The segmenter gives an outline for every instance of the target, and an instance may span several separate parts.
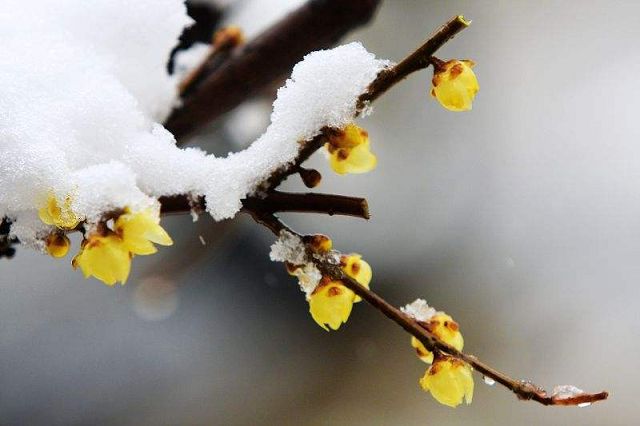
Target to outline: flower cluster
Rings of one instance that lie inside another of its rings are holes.
[[[85,278],[92,276],[111,286],[118,282],[123,284],[127,281],[131,266],[131,261],[134,255],[149,255],[158,251],[153,243],[167,246],[172,244],[171,238],[159,224],[160,220],[159,213],[149,209],[135,212],[126,207],[113,221],[111,227],[106,223],[100,223],[90,232],[83,239],[79,253],[72,259],[73,268],[80,268]],[[71,198],[67,197],[61,207],[55,197],[50,196],[45,207],[41,208],[39,212],[40,218],[45,224],[55,225],[57,229],[48,236],[45,242],[46,251],[52,256],[58,258],[66,256],[70,247],[70,242],[65,232],[76,228],[81,222],[71,209]]]
[[[468,404],[472,402],[474,386],[471,367],[467,363],[452,357],[434,353],[430,351],[416,338],[412,336],[411,345],[416,351],[418,357],[424,362],[431,365],[419,382],[424,391],[429,392],[439,403],[452,407],[457,407],[463,400]],[[459,351],[463,349],[464,341],[458,325],[451,317],[443,312],[437,312],[426,304],[424,300],[419,299],[401,309],[404,313],[412,317],[431,334],[439,340]]]

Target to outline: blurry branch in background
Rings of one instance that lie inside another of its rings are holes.
[[[185,142],[185,137],[222,114],[229,111],[258,92],[287,74],[307,53],[332,46],[348,32],[368,22],[372,17],[380,1],[376,0],[311,0],[245,45],[231,48],[223,62],[212,64],[220,59],[218,54],[211,55],[207,63],[203,65],[204,73],[198,77],[195,87],[183,88],[186,96],[182,98],[182,105],[174,110],[163,125],[177,138],[179,144]]]
[[[236,105],[254,91],[267,84],[289,68],[307,51],[326,45],[350,28],[368,20],[378,1],[365,2],[312,1],[273,27],[239,52],[229,55],[226,63],[219,64],[205,76],[199,75],[197,80],[202,82],[191,88],[183,106],[174,112],[167,122],[167,126],[178,138],[183,136]],[[514,379],[440,340],[419,321],[407,315],[349,276],[325,253],[319,252],[312,243],[305,242],[307,256],[324,276],[341,283],[396,323],[422,343],[426,348],[437,356],[448,356],[467,363],[491,382],[497,382],[513,392],[522,400],[533,400],[544,405],[584,406],[608,398],[608,392],[590,394],[579,391],[566,395],[554,391],[552,395],[528,381]],[[312,188],[320,182],[319,172],[303,169],[301,165],[315,152],[327,143],[328,138],[340,129],[324,128],[315,138],[302,142],[297,157],[294,162],[277,170],[262,184],[260,196],[253,196],[243,200],[243,211],[278,237],[288,233],[298,237],[303,241],[311,240],[286,226],[274,213],[288,211],[348,215],[369,219],[369,214],[366,199],[328,194],[292,194],[277,191],[278,186],[291,175],[300,174],[307,185]],[[440,61],[431,56],[446,42],[470,24],[460,16],[456,16],[439,28],[425,43],[396,65],[383,70],[358,99],[357,116],[386,91],[412,73]],[[203,199],[191,200],[186,197],[161,198],[163,214],[204,211]],[[337,10],[348,2],[350,12],[358,11],[357,17]],[[275,68],[265,70],[261,65],[267,59]],[[249,75],[261,75],[253,81],[245,81]],[[288,43],[296,39],[295,47],[288,50]],[[304,37],[297,41],[299,30],[303,30]],[[214,52],[207,60],[212,61],[218,55]],[[222,102],[218,103],[220,94],[224,94]],[[327,31],[317,39],[319,31]]]

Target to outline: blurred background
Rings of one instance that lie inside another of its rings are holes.
[[[237,425],[463,425],[632,425],[640,419],[637,358],[640,347],[638,284],[640,280],[640,3],[633,1],[468,1],[386,0],[371,25],[351,34],[347,40],[359,40],[380,57],[398,60],[419,45],[430,32],[453,15],[465,14],[474,24],[439,52],[440,58],[474,58],[481,89],[471,113],[447,113],[428,94],[431,71],[416,74],[375,103],[375,114],[359,123],[368,130],[380,165],[370,175],[334,176],[321,154],[310,160],[325,175],[320,190],[367,197],[372,213],[372,220],[288,214],[284,219],[299,231],[331,234],[337,249],[361,252],[374,268],[373,288],[397,306],[423,296],[434,307],[447,311],[461,324],[466,350],[515,377],[530,379],[550,390],[555,384],[572,384],[589,391],[610,390],[610,401],[585,408],[547,408],[517,399],[499,386],[489,387],[477,376],[474,403],[454,410],[438,404],[417,385],[426,368],[415,356],[405,333],[365,303],[357,304],[347,325],[329,334],[312,322],[303,295],[281,266],[267,259],[272,236],[245,217],[217,224],[209,218],[171,217],[163,221],[177,243],[154,256],[136,258],[133,275],[125,287],[109,288],[72,271],[68,265],[21,248],[13,260],[0,259],[0,424]],[[220,155],[244,147],[267,126],[271,99],[248,102],[212,126],[208,135],[194,142]],[[225,19],[245,27],[251,36],[301,1],[268,1],[232,2]],[[305,189],[292,177],[286,189]]]

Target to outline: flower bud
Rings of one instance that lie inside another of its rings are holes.
[[[472,109],[472,103],[479,89],[479,85],[476,77],[472,69],[475,64],[472,60],[452,60],[445,62],[438,62],[434,63],[435,72],[432,81],[431,95],[437,99],[444,108],[453,111],[466,111]]]

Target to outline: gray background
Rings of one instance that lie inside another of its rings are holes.
[[[0,424],[198,424],[421,425],[428,424],[537,425],[632,425],[640,416],[637,402],[639,333],[637,287],[640,280],[640,48],[640,3],[633,1],[433,1],[386,0],[373,25],[350,36],[380,56],[398,60],[451,15],[462,13],[475,22],[439,53],[440,57],[474,58],[481,88],[471,113],[456,114],[445,111],[428,97],[429,72],[413,76],[376,103],[375,115],[361,122],[369,131],[380,166],[365,176],[334,177],[320,155],[311,160],[325,175],[320,191],[367,196],[373,216],[369,223],[354,219],[304,216],[286,217],[299,231],[330,233],[338,249],[361,252],[374,268],[372,287],[398,306],[421,296],[460,321],[468,350],[516,377],[529,378],[546,387],[569,382],[590,391],[610,390],[611,401],[587,408],[548,408],[518,401],[502,388],[485,386],[478,377],[473,405],[452,410],[434,402],[416,383],[426,368],[413,354],[405,334],[364,303],[357,305],[348,324],[338,332],[326,333],[311,321],[303,295],[278,264],[269,263],[267,254],[273,238],[244,216],[231,223],[215,224],[206,216],[194,225],[188,216],[164,220],[177,244],[155,256],[135,258],[133,275],[126,287],[109,288],[72,271],[68,264],[21,249],[13,261],[0,260]],[[215,137],[238,139],[236,135],[217,127]],[[211,137],[211,151],[225,145]],[[286,187],[300,189],[299,182],[289,182]]]

